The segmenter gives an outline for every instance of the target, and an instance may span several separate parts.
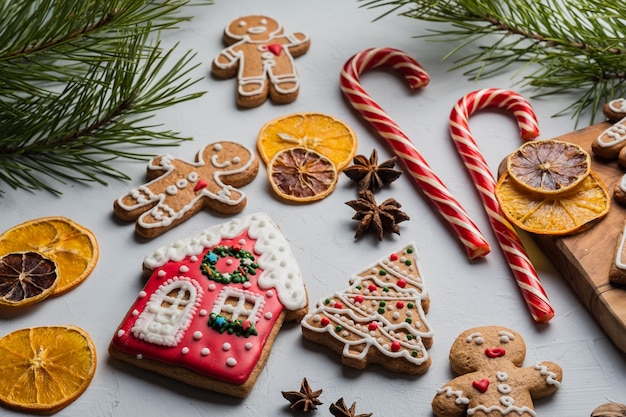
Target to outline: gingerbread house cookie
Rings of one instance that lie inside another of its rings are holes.
[[[150,275],[148,280],[113,337],[109,350],[113,357],[193,385],[237,397],[244,397],[248,395],[267,360],[273,343],[284,321],[299,321],[307,312],[308,299],[300,270],[286,240],[273,221],[265,214],[259,213],[208,228],[196,236],[175,242],[154,252],[143,261],[144,272]]]

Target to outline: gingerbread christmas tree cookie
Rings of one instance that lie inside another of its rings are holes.
[[[417,254],[414,244],[409,244],[405,248],[382,259],[351,278],[351,286],[321,300],[315,309],[306,316],[301,322],[303,334],[306,339],[326,346],[341,355],[341,359],[344,364],[359,369],[365,368],[369,363],[377,363],[392,371],[419,375],[427,370],[431,362],[427,349],[432,345],[433,332],[425,317],[429,307],[429,299],[419,267]]]

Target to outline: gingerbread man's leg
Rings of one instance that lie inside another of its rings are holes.
[[[294,62],[290,54],[284,52],[279,56],[274,57],[273,65],[267,67],[270,80],[270,89],[269,93],[271,98],[276,101],[289,102],[294,101],[297,97],[299,90],[299,81]]]
[[[144,185],[130,191],[124,196],[115,201],[114,208],[116,215],[123,220],[129,221],[137,219],[141,214],[147,210],[159,200],[159,196],[152,192],[150,188]]]

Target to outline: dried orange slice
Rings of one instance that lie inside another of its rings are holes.
[[[297,147],[279,151],[270,162],[268,166],[268,176],[271,186],[278,195],[291,201],[304,202],[316,201],[325,197],[333,191],[337,182],[337,171],[332,161],[313,150]]]
[[[267,165],[279,151],[289,148],[300,147],[315,151],[329,159],[335,164],[337,171],[340,171],[347,166],[355,155],[357,144],[356,134],[347,124],[332,116],[320,113],[297,113],[275,119],[265,124],[258,133],[257,146],[260,156]]]
[[[610,206],[610,196],[606,187],[600,178],[595,172],[591,171],[589,175],[582,180],[579,185],[567,192],[548,194],[543,194],[530,191],[522,187],[506,172],[502,175],[496,186],[496,196],[505,217],[515,225],[522,229],[535,234],[552,235],[562,235],[571,234],[585,230],[608,213]]]
[[[11,306],[23,306],[31,304],[41,300],[45,298],[52,293],[57,283],[57,266],[53,261],[35,252],[27,252],[23,253],[11,253],[0,257],[0,305]]]
[[[69,219],[64,217],[44,217],[25,222],[6,231],[0,235],[0,255],[9,253],[30,251],[39,253],[55,262],[58,269],[58,282],[52,295],[58,295],[66,292],[80,283],[90,274],[97,262],[99,254],[98,244],[94,235],[91,231]]]
[[[591,164],[590,154],[576,144],[555,140],[528,141],[507,158],[507,170],[514,181],[530,191],[548,194],[563,192],[574,188],[589,175]]]
[[[0,339],[0,393],[0,403],[12,408],[28,412],[45,413],[55,412],[68,405],[84,392],[92,379],[95,372],[97,359],[95,347],[89,335],[83,330],[74,326],[61,326],[37,327],[18,330],[8,334]]]

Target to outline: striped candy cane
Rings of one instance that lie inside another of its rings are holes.
[[[403,164],[405,168],[423,192],[437,208],[440,214],[455,231],[460,241],[465,246],[469,259],[474,259],[490,253],[489,245],[467,213],[429,166],[408,137],[377,103],[373,101],[360,84],[359,75],[367,69],[379,67],[390,67],[400,72],[407,80],[411,88],[419,88],[427,85],[430,78],[418,63],[404,52],[389,48],[374,48],[365,50],[355,55],[346,62],[340,76],[342,92],[354,108],[370,123],[393,150]]]
[[[495,195],[496,181],[469,130],[468,121],[470,115],[479,110],[489,107],[497,107],[513,112],[519,125],[521,137],[525,140],[537,137],[539,133],[536,117],[530,104],[521,96],[511,91],[498,89],[485,89],[470,93],[459,100],[452,110],[450,116],[450,134],[476,186],[500,246],[534,320],[540,323],[547,322],[554,316],[554,312],[533,266],[515,229],[503,215]]]

